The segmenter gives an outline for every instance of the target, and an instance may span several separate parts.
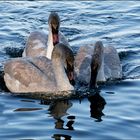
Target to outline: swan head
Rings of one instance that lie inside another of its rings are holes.
[[[51,12],[49,16],[48,21],[49,27],[52,33],[53,43],[53,45],[55,45],[59,43],[59,34],[60,20],[59,15],[55,12]]]

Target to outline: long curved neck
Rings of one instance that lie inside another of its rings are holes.
[[[64,67],[63,60],[62,59],[57,57],[58,58],[52,58],[52,63],[54,70],[54,72],[56,80],[57,86],[59,91],[63,91],[74,90],[74,88],[70,83],[66,74]]]
[[[49,27],[48,41],[48,44],[46,57],[49,59],[51,59],[52,55],[52,52],[54,47],[53,42],[52,31],[50,26]]]
[[[98,72],[97,79],[97,81],[100,81],[105,82],[106,81],[105,77],[104,68],[104,55],[103,53],[101,66]]]

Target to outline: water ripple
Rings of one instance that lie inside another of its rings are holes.
[[[43,101],[16,97],[1,90],[0,95],[0,138],[8,140],[15,139],[70,139],[93,139],[93,137],[96,139],[136,139],[140,137],[139,130],[140,126],[139,125],[140,121],[139,116],[140,115],[139,102],[140,98],[139,94],[140,78],[140,64],[139,60],[140,56],[139,42],[140,38],[140,27],[139,23],[140,17],[140,1],[104,1],[100,2],[96,1],[75,1],[71,2],[67,1],[33,1],[35,2],[27,1],[0,1],[0,8],[1,11],[0,20],[0,78],[2,78],[3,66],[6,60],[10,57],[14,57],[21,56],[25,43],[30,32],[37,30],[41,30],[48,33],[48,25],[47,21],[50,11],[57,11],[61,18],[62,25],[61,30],[67,37],[75,52],[80,48],[78,47],[87,44],[93,44],[98,40],[102,40],[105,47],[112,45],[116,48],[121,59],[123,70],[124,80],[103,85],[100,92],[94,96],[88,97],[83,99],[52,102],[48,101]]]

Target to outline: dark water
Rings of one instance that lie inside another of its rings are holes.
[[[38,30],[42,30],[47,33],[48,26],[47,23],[47,19],[50,11],[57,11],[61,18],[62,23],[61,30],[67,37],[75,52],[76,52],[79,47],[85,44],[93,44],[98,40],[102,40],[105,47],[111,45],[115,47],[119,53],[121,59],[123,70],[123,80],[111,83],[101,86],[99,91],[93,96],[80,99],[75,99],[51,102],[17,97],[12,96],[2,89],[2,82],[1,80],[0,99],[0,139],[5,140],[11,139],[16,140],[30,139],[39,140],[37,139],[46,140],[53,139],[60,140],[64,139],[68,140],[83,139],[140,139],[140,67],[140,6],[140,1],[102,1],[98,2],[92,1],[71,2],[45,1],[38,2],[20,1],[19,2],[13,1],[5,2],[0,1],[0,70],[2,75],[4,62],[10,57],[15,57],[20,56],[25,44],[27,37],[31,31]]]

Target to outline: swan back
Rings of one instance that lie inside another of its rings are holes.
[[[49,59],[44,56],[37,57],[31,58],[15,58],[10,60],[5,64],[4,71],[4,78],[6,85],[11,92],[16,93],[37,93],[35,92],[46,93],[46,94],[49,92],[56,93],[59,91],[69,91],[74,90],[74,87],[71,85],[65,72],[64,65],[64,64],[61,58],[56,52],[55,55],[55,56],[51,62]]]

